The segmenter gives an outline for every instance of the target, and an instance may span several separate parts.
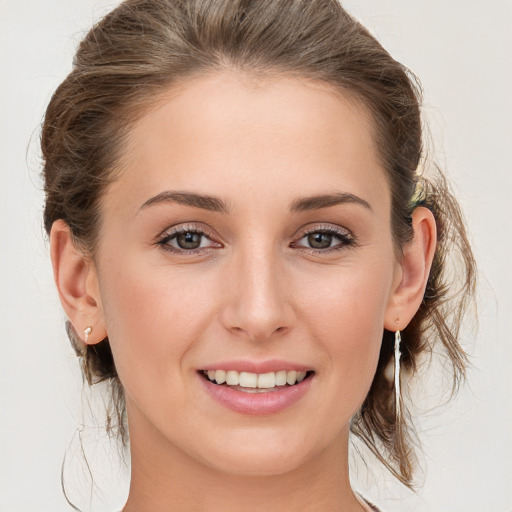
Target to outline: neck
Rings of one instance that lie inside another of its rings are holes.
[[[263,510],[323,512],[327,511],[360,512],[367,509],[351,490],[348,471],[348,427],[324,450],[293,470],[271,475],[241,475],[220,471],[189,456],[155,431],[149,436],[147,429],[138,429],[136,425],[130,425],[131,464],[132,468],[129,496],[123,512],[209,512],[213,511],[234,512],[259,512]]]

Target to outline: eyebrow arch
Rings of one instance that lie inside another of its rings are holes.
[[[301,212],[314,210],[333,206],[335,205],[349,203],[358,204],[372,211],[372,209],[369,203],[363,199],[350,193],[334,193],[332,194],[320,195],[296,199],[291,203],[290,210],[292,212]]]
[[[203,209],[209,211],[224,213],[229,213],[229,209],[224,201],[217,197],[188,192],[174,191],[164,191],[149,199],[141,206],[140,211],[156,204],[169,203],[176,203]],[[372,211],[370,204],[362,198],[349,193],[333,193],[295,199],[290,206],[290,211],[294,213],[314,210],[333,206],[348,203],[358,204]]]
[[[139,211],[147,208],[156,204],[167,203],[176,203],[203,209],[210,211],[224,213],[228,213],[228,208],[225,202],[216,197],[187,192],[173,191],[164,191],[149,199],[142,205]]]

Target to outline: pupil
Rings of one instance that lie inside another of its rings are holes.
[[[308,236],[308,242],[310,246],[317,249],[321,249],[330,247],[332,240],[332,235],[327,233],[313,233]]]
[[[180,248],[185,249],[195,249],[200,247],[201,238],[201,234],[193,232],[187,232],[185,233],[180,233],[177,237],[177,242]]]

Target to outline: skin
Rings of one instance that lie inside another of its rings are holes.
[[[266,510],[359,511],[366,508],[351,490],[348,475],[348,423],[367,395],[376,369],[383,329],[404,329],[420,305],[435,247],[435,223],[430,211],[418,207],[413,214],[414,240],[400,253],[393,244],[390,228],[390,189],[374,145],[371,118],[361,105],[317,82],[280,77],[259,81],[233,72],[205,75],[173,90],[135,124],[124,151],[120,177],[104,194],[98,248],[92,259],[74,247],[66,223],[57,220],[51,232],[51,249],[56,281],[65,311],[79,334],[90,324],[93,328],[87,343],[96,344],[108,335],[118,371],[126,393],[132,460],[132,480],[125,512]],[[236,359],[264,360],[277,358],[305,365],[316,371],[310,389],[299,402],[279,413],[257,417],[231,411],[212,400],[204,390],[197,371],[214,362]],[[207,210],[169,200],[143,205],[165,191],[189,192],[221,198],[229,212]],[[196,228],[207,232],[198,253],[172,252],[164,247],[180,250],[176,238],[158,243],[173,227]],[[352,201],[306,211],[290,211],[290,205],[300,197],[349,193],[368,204]],[[313,248],[305,232],[337,229],[345,237],[331,236],[329,250]]]

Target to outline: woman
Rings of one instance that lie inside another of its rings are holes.
[[[412,485],[414,460],[406,407],[402,402],[400,378],[413,375],[422,354],[440,345],[450,358],[455,385],[464,374],[465,357],[456,337],[466,301],[474,289],[474,266],[458,207],[441,178],[434,184],[421,177],[422,142],[418,87],[412,75],[334,1],[141,0],[125,2],[92,29],[78,49],[73,71],[57,90],[47,110],[42,137],[46,194],[45,217],[56,283],[68,320],[68,331],[89,383],[112,380],[120,435],[131,449],[131,485],[124,511],[273,509],[277,510],[340,511],[376,510],[350,487],[348,465],[349,431],[357,434],[403,484]],[[448,281],[444,269],[448,249],[458,250],[463,257],[461,294],[447,302]]]

